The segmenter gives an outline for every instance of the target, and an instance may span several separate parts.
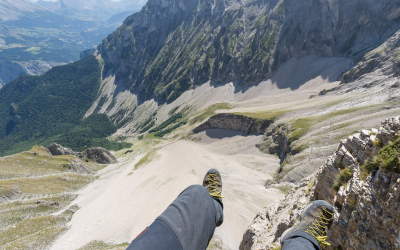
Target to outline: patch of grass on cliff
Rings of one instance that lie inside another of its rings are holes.
[[[361,178],[365,180],[372,171],[377,170],[381,167],[386,170],[393,172],[400,173],[400,139],[397,139],[396,141],[384,147],[379,151],[378,156],[373,159],[373,160],[368,162],[361,167]]]
[[[333,118],[348,114],[359,111],[365,109],[365,107],[358,107],[354,108],[346,109],[334,111],[328,114],[319,116],[302,117],[292,121],[291,124],[292,129],[292,133],[290,134],[289,141],[291,143],[298,140],[304,136],[310,131],[312,127],[320,123],[328,120]],[[347,126],[349,124],[343,124],[343,126]]]
[[[32,249],[32,245],[34,249],[45,249],[68,228],[61,225],[65,225],[65,219],[61,216],[42,216],[23,221],[6,230],[0,230],[0,245],[4,247],[3,249]]]
[[[201,122],[210,117],[216,114],[216,110],[228,110],[233,108],[227,103],[218,103],[210,106],[190,121],[190,125]]]
[[[139,169],[138,168],[148,164],[154,160],[158,159],[160,156],[157,152],[156,150],[153,150],[149,152],[144,156],[135,164],[134,169],[135,170]]]
[[[292,188],[292,186],[290,185],[280,185],[275,187],[282,192],[284,194],[288,194],[288,193]]]
[[[0,158],[0,179],[6,179],[23,177],[30,176],[39,176],[47,174],[58,174],[67,172],[67,168],[62,168],[63,165],[72,163],[68,159],[75,159],[75,156],[57,156],[51,157],[51,159],[49,155],[40,155],[38,152],[36,156],[35,153],[37,152],[22,152],[22,153],[5,157]]]
[[[123,243],[119,244],[107,243],[102,241],[94,240],[96,241],[92,241],[81,247],[76,250],[125,250],[129,245],[129,243]]]
[[[284,114],[289,112],[293,110],[267,110],[269,111],[264,111],[246,112],[235,112],[235,114],[240,115],[246,116],[257,119],[272,120],[276,120],[277,117]]]
[[[289,143],[293,143],[293,142],[298,140],[309,132],[310,128],[316,123],[315,119],[312,117],[308,117],[304,118],[300,118],[291,123],[292,128],[292,132],[290,134],[289,139]]]
[[[95,177],[91,175],[82,175],[70,173],[64,173],[66,174],[52,175],[36,178],[19,178],[3,180],[0,180],[0,196],[6,196],[10,191],[13,187],[17,187],[23,194],[29,197],[36,197],[48,195],[56,195],[61,194],[67,192],[76,191],[90,183],[94,181]]]
[[[340,187],[347,184],[348,181],[353,177],[353,173],[352,169],[351,169],[345,168],[347,169],[342,169],[337,177],[333,186],[332,187],[336,192],[339,191]]]
[[[26,200],[9,202],[0,204],[0,230],[20,222],[30,217],[42,216],[51,214],[67,207],[77,196],[76,194],[63,194],[58,196],[54,196],[36,199],[32,199]],[[55,205],[56,201],[58,205]]]
[[[74,212],[79,209],[76,205],[71,208],[70,204],[77,196],[75,192],[95,180],[96,177],[92,175],[80,175],[67,172],[65,165],[70,164],[70,160],[79,158],[71,155],[51,156],[44,147],[35,146],[29,152],[25,152],[10,156],[0,158],[0,197],[7,196],[14,200],[0,203],[0,245],[5,249],[46,249],[63,233],[69,228],[65,225],[71,218]],[[86,163],[92,171],[98,170],[106,166],[94,163]],[[59,215],[54,217],[52,214],[68,207],[70,207]]]

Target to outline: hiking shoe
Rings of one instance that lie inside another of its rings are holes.
[[[332,223],[332,219],[334,212],[334,208],[327,202],[322,200],[318,200],[312,202],[305,207],[302,212],[301,216],[301,220],[300,224],[295,227],[287,229],[282,235],[280,241],[283,248],[282,242],[287,239],[294,233],[299,230],[304,231],[308,233],[314,237],[318,242],[322,250],[325,245],[331,246],[327,241],[327,233]]]
[[[203,180],[203,186],[207,189],[210,194],[210,196],[218,202],[221,206],[223,209],[223,205],[222,198],[226,198],[222,196],[221,197],[222,187],[222,181],[221,176],[218,170],[213,168],[213,169],[208,170]],[[217,223],[217,227],[221,225],[223,221],[223,215],[220,220]]]

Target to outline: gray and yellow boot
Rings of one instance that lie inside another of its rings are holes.
[[[203,180],[203,186],[207,189],[210,194],[210,196],[218,202],[221,206],[223,209],[223,205],[222,198],[226,198],[222,196],[221,197],[222,187],[222,181],[221,176],[218,170],[213,168],[213,169],[208,170]],[[220,220],[217,223],[217,227],[221,225],[223,221],[223,215]]]
[[[306,232],[314,237],[318,242],[322,250],[323,246],[330,245],[327,241],[327,232],[330,227],[332,223],[332,219],[334,212],[334,208],[327,202],[322,200],[318,200],[312,202],[305,207],[302,212],[301,217],[301,222],[295,227],[287,229],[281,236],[281,243],[282,249],[285,242],[285,240],[289,239],[291,235],[300,230]]]

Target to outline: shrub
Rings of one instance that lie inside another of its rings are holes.
[[[361,167],[361,177],[364,181],[370,173],[375,170],[378,170],[380,166],[381,167],[386,170],[398,173],[400,173],[400,167],[399,163],[400,161],[399,157],[400,153],[400,139],[399,139],[395,141],[395,142],[383,147],[379,152],[377,157],[376,157],[371,161],[367,162],[366,164]]]
[[[384,147],[379,151],[378,156],[376,159],[375,166],[378,164],[383,168],[386,170],[395,172],[400,173],[399,159],[400,147],[400,138],[393,143],[389,144],[389,145]]]
[[[332,188],[336,191],[339,191],[340,187],[347,183],[353,176],[353,172],[352,169],[345,168],[347,169],[342,169],[337,177],[337,178]]]
[[[384,146],[382,141],[378,139],[376,139],[373,143],[374,145],[378,147],[383,148],[383,146]]]
[[[348,199],[348,204],[350,208],[351,212],[352,211],[356,208],[356,202],[357,204],[356,200],[355,200],[351,198]]]

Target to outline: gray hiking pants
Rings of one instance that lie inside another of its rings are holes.
[[[287,239],[282,242],[282,250],[320,250],[320,246],[317,240],[313,236],[308,233],[304,231],[298,231],[289,236]]]
[[[221,204],[211,197],[206,188],[200,185],[193,185],[184,190],[168,207],[149,227],[130,244],[127,250],[206,250],[216,228],[216,223],[223,217],[223,208]]]
[[[212,198],[206,188],[200,185],[193,185],[184,190],[152,224],[130,244],[127,250],[206,250],[216,228],[216,224],[223,215],[223,206]],[[309,234],[303,231],[298,231],[283,242],[282,250],[320,250],[320,246],[315,238]]]

